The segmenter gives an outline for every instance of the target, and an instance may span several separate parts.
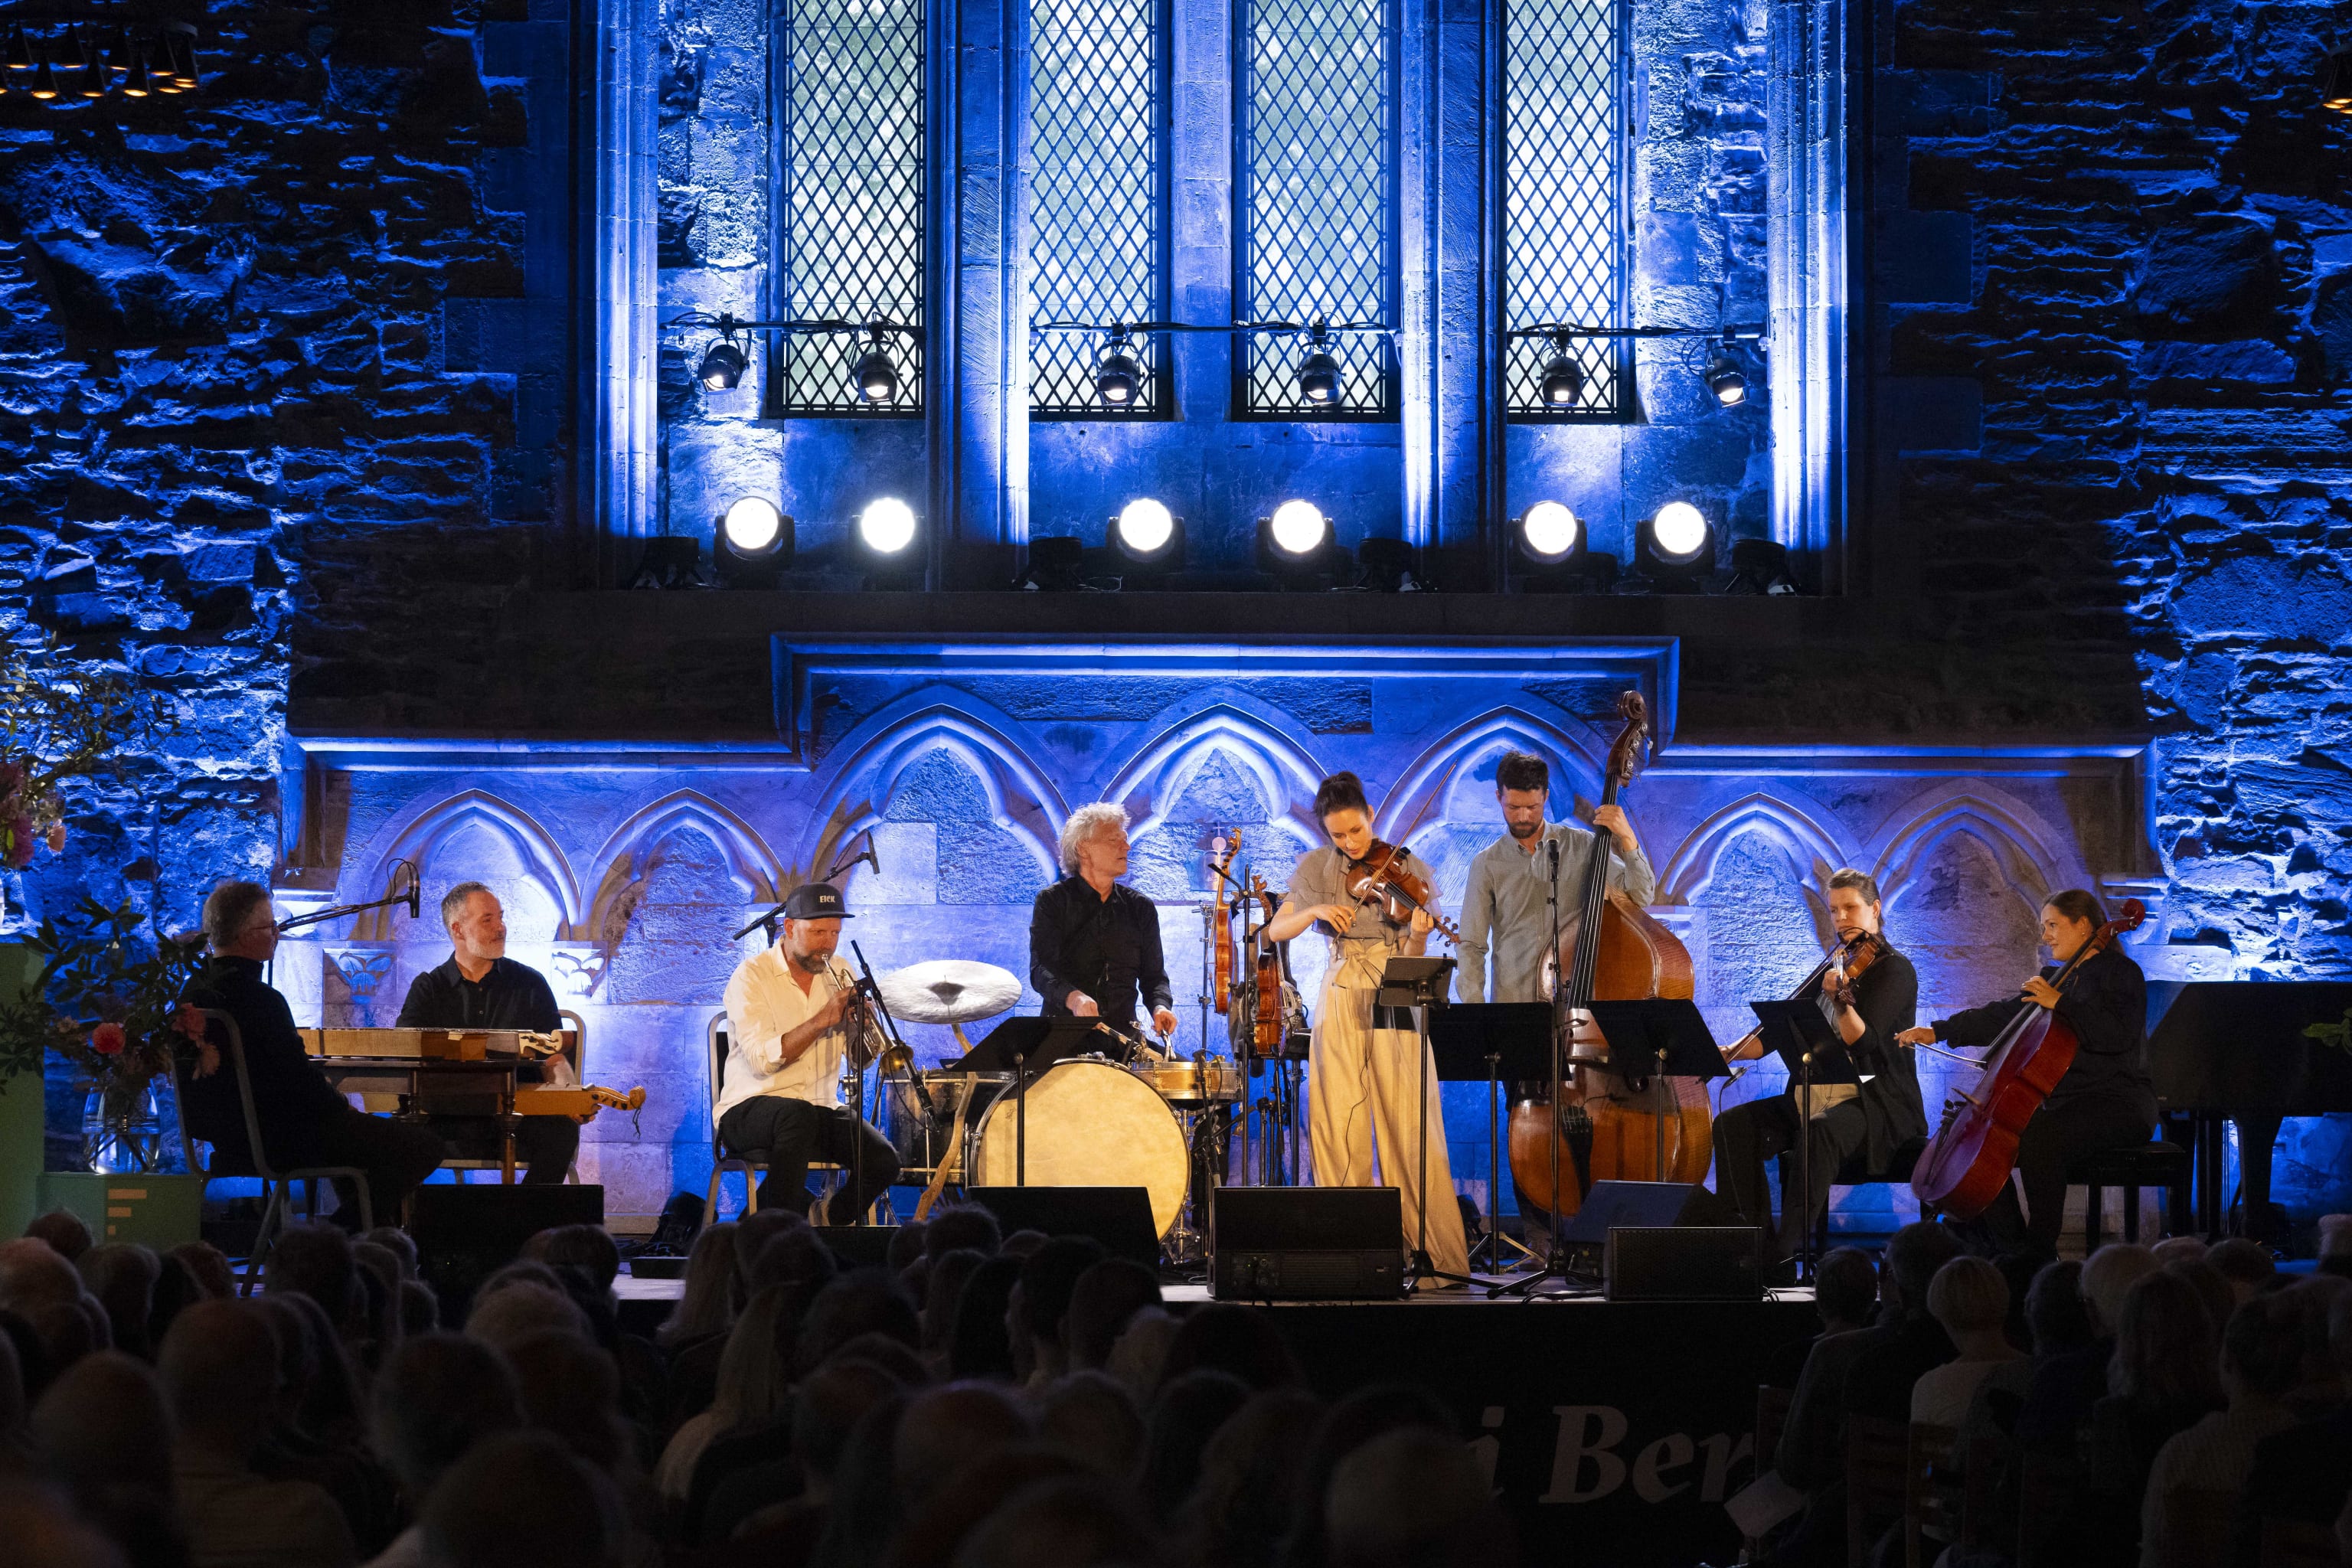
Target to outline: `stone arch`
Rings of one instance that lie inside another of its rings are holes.
[[[436,848],[462,828],[479,825],[507,842],[524,873],[540,889],[557,912],[556,940],[568,939],[582,924],[585,912],[579,884],[562,849],[535,819],[506,800],[475,788],[447,798],[415,815],[374,858],[364,890],[387,889],[394,867],[402,859],[413,860],[427,880],[436,875],[434,858]],[[381,910],[356,918],[351,940],[360,942],[396,940],[392,910]],[[418,918],[437,927],[437,912],[425,910]]]
[[[1888,905],[1888,937],[1912,958],[1919,972],[1921,1016],[1935,1016],[2011,992],[2038,961],[2037,909],[2053,890],[2067,885],[2067,857],[2031,812],[1992,792],[1951,788],[1934,791],[1884,837],[1874,864]]]
[[[719,848],[745,903],[772,902],[781,896],[782,868],[758,832],[738,814],[698,790],[681,789],[641,807],[610,835],[593,863],[600,868],[583,931],[594,940],[610,942],[617,938],[616,922],[625,922],[629,889],[642,879],[646,853],[678,826],[689,826],[709,837]]]
[[[1458,905],[1467,881],[1469,859],[1499,832],[1499,819],[1492,806],[1491,768],[1506,751],[1522,751],[1543,758],[1551,774],[1553,816],[1571,809],[1578,794],[1597,794],[1600,767],[1590,739],[1518,708],[1505,705],[1465,722],[1424,748],[1377,805],[1376,820],[1385,833],[1405,833],[1410,847],[1431,865],[1448,907]],[[1473,789],[1482,772],[1488,782],[1483,789]],[[1474,805],[1465,792],[1478,795]]]
[[[1830,873],[1851,859],[1833,826],[1803,807],[1780,797],[1755,792],[1717,810],[1695,827],[1657,868],[1661,903],[1703,903],[1724,850],[1736,840],[1754,833],[1780,847],[1800,877],[1817,889]]]
[[[1055,845],[1068,811],[1061,790],[1012,736],[1013,726],[961,692],[947,702],[925,692],[889,709],[835,751],[841,759],[811,798],[831,804],[822,816],[813,815],[793,848],[794,859],[783,868],[785,882],[823,871],[859,834],[878,825],[889,791],[906,767],[933,751],[944,750],[971,772],[987,795],[990,816],[1058,876]]]
[[[1161,731],[1156,739],[1120,767],[1098,797],[1128,806],[1130,813],[1129,836],[1134,840],[1160,826],[1203,768],[1221,757],[1246,774],[1274,819],[1289,823],[1311,844],[1321,841],[1312,816],[1312,796],[1327,772],[1323,763],[1273,724],[1227,703],[1197,711]]]
[[[1971,783],[1938,786],[1906,804],[1906,815],[1884,828],[1864,849],[1889,900],[1943,841],[1955,834],[1966,834],[1982,844],[2000,867],[2001,874],[2019,897],[2036,908],[2051,892],[2070,886],[2089,886],[2089,877],[2065,838],[2029,806],[2004,794]]]

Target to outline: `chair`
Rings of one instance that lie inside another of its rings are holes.
[[[1952,1465],[1958,1436],[1953,1427],[1915,1422],[1909,1426],[1905,1486],[1905,1553],[1906,1568],[1920,1568],[1937,1553],[1927,1549],[1929,1539],[1944,1544],[1962,1541],[1965,1501],[1963,1481]]]
[[[577,1080],[583,1084],[589,1081],[585,1069],[587,1033],[583,1016],[571,1009],[561,1009],[558,1020],[569,1027],[572,1036],[572,1045],[565,1053]],[[474,1170],[503,1171],[503,1160],[452,1157],[443,1161],[440,1168],[450,1171],[457,1184],[466,1184],[465,1172]],[[578,1184],[576,1155],[572,1166],[566,1171],[566,1183]]]
[[[1850,1413],[1846,1421],[1846,1459],[1848,1563],[1857,1566],[1867,1562],[1872,1542],[1889,1526],[1905,1519],[1909,1457],[1909,1429],[1906,1423]]]
[[[1775,1467],[1774,1458],[1792,1403],[1794,1391],[1761,1384],[1758,1386],[1753,1447],[1753,1470],[1759,1477]],[[1754,1537],[1743,1537],[1747,1559],[1753,1561],[1761,1555],[1762,1542]]]
[[[2261,1568],[2339,1568],[2341,1562],[2331,1524],[2267,1516],[2261,1521]]]
[[[2139,1193],[2144,1186],[2166,1189],[2168,1205],[2179,1201],[2190,1181],[2194,1160],[2189,1149],[2158,1139],[2139,1144],[2098,1152],[2072,1162],[2067,1170],[2067,1184],[2087,1188],[2084,1230],[2085,1253],[2093,1252],[2101,1245],[2103,1194],[2105,1187],[2122,1187],[2124,1194],[2123,1237],[2127,1243],[2139,1240]]]
[[[173,1071],[175,1114],[184,1153],[189,1171],[205,1181],[255,1175],[264,1183],[264,1210],[240,1285],[240,1295],[249,1295],[277,1230],[281,1226],[292,1183],[304,1182],[306,1215],[316,1217],[317,1184],[323,1179],[352,1178],[359,1198],[361,1232],[373,1229],[372,1196],[364,1172],[355,1167],[305,1167],[278,1171],[269,1162],[262,1140],[240,1031],[234,1018],[223,1011],[204,1009],[207,1036],[217,1025],[225,1040],[225,1063],[234,1071],[247,1139],[250,1170],[222,1167],[218,1145],[214,1148],[215,1163],[210,1167],[199,1162],[184,1113],[186,1085],[184,1064],[175,1057]]]
[[[2029,1451],[2019,1457],[2018,1531],[2015,1558],[2016,1568],[2063,1568],[2063,1554],[2050,1544],[2081,1496],[2080,1466],[2072,1459]]]
[[[719,1135],[718,1107],[722,1094],[724,1072],[731,1044],[728,1016],[722,1008],[711,1016],[706,1029],[706,1059],[709,1093],[712,1173],[706,1195],[704,1225],[709,1226],[715,1218],[724,1174],[740,1172],[745,1183],[745,1215],[757,1213],[756,1176],[763,1176],[767,1169],[766,1163],[731,1155],[726,1152]],[[813,1160],[808,1166],[812,1173],[842,1171],[838,1163]]]
[[[1858,1151],[1842,1163],[1826,1185],[1832,1193],[1836,1188],[1876,1184],[1906,1184],[1927,1145],[1926,1138],[1916,1138],[1894,1148],[1883,1165],[1874,1168],[1868,1161],[1866,1150]],[[1795,1192],[1798,1163],[1793,1152],[1780,1156],[1779,1162],[1782,1193]],[[1830,1246],[1829,1206],[1825,1204],[1814,1227],[1815,1257],[1819,1257]]]

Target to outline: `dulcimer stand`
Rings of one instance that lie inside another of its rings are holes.
[[[1842,1039],[1822,1012],[1817,996],[1796,1001],[1783,999],[1755,1001],[1749,1005],[1759,1019],[1758,1036],[1784,1063],[1801,1121],[1795,1142],[1798,1174],[1794,1199],[1804,1219],[1797,1254],[1800,1276],[1810,1280],[1814,1274],[1812,1195],[1816,1188],[1811,1156],[1813,1096],[1816,1089],[1849,1085],[1858,1089],[1863,1080]],[[1792,1195],[1783,1192],[1783,1228]]]
[[[1540,1003],[1455,1004],[1429,1014],[1426,1026],[1440,1081],[1485,1081],[1487,1087],[1490,1162],[1486,1237],[1470,1256],[1472,1271],[1495,1275],[1534,1257],[1532,1249],[1502,1232],[1498,1218],[1502,1135],[1498,1099],[1502,1083],[1538,1080],[1549,1069],[1552,1029],[1550,1005]],[[1519,1256],[1506,1258],[1506,1247]]]
[[[1411,1277],[1404,1284],[1409,1292],[1424,1278],[1463,1284],[1476,1283],[1470,1277],[1436,1270],[1427,1252],[1427,1148],[1429,1126],[1429,1085],[1433,1069],[1428,1065],[1431,1047],[1430,1020],[1433,1012],[1444,1007],[1456,961],[1451,958],[1392,957],[1386,962],[1374,999],[1374,1008],[1411,1008],[1414,1012],[1419,1049],[1416,1054],[1416,1070],[1419,1082],[1419,1123],[1416,1163],[1417,1234],[1411,1259]],[[1444,1199],[1453,1202],[1450,1184]]]

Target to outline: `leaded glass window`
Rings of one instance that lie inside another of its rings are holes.
[[[924,302],[924,0],[781,0],[778,63],[781,185],[772,289],[777,316],[794,321],[834,320],[921,326]],[[880,340],[897,363],[900,391],[887,406],[860,402],[851,384],[853,367],[870,343],[847,334],[787,332],[776,337],[770,385],[778,414],[919,414],[921,404],[923,347],[917,337],[886,333]]]
[[[1395,57],[1391,0],[1238,0],[1236,205],[1240,224],[1235,303],[1241,320],[1395,324]],[[1342,370],[1338,395],[1326,405],[1307,402],[1296,380],[1305,341],[1286,334],[1249,333],[1237,345],[1237,413],[1283,417],[1390,418],[1395,412],[1391,340],[1379,333],[1338,336],[1328,345]]]
[[[1032,183],[1030,253],[1031,392],[1033,412],[1040,416],[1092,418],[1160,416],[1169,408],[1164,338],[1138,334],[1127,346],[1144,374],[1133,399],[1124,405],[1107,405],[1097,393],[1094,371],[1105,339],[1101,331],[1034,325],[1049,321],[1136,322],[1162,318],[1163,278],[1162,0],[1030,0]]]
[[[1506,331],[1555,322],[1609,328],[1625,326],[1624,0],[1504,0],[1504,58],[1502,303]],[[1580,397],[1565,408],[1546,405],[1538,393],[1548,362],[1561,349],[1548,338],[1506,338],[1504,389],[1507,415],[1514,418],[1612,420],[1629,415],[1627,339],[1568,339],[1564,347],[1584,374]]]

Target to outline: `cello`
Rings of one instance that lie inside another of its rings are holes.
[[[2080,1042],[2073,1027],[2053,1009],[2027,1001],[1978,1061],[1981,1070],[1973,1087],[1959,1091],[1957,1110],[1948,1101],[1946,1118],[1916,1164],[1910,1184],[1923,1208],[1967,1221],[1983,1214],[2009,1181],[2023,1129],[2073,1065]],[[2139,900],[2127,899],[2050,981],[2062,993],[2084,963],[2143,921],[2146,911]]]
[[[1556,987],[1570,1019],[1569,1064],[1563,1082],[1535,1086],[1514,1101],[1508,1131],[1509,1164],[1524,1207],[1573,1215],[1594,1181],[1605,1179],[1700,1182],[1712,1161],[1712,1120],[1705,1089],[1697,1079],[1672,1078],[1673,1107],[1661,1113],[1653,1087],[1644,1083],[1616,1086],[1606,1071],[1577,1062],[1598,1060],[1606,1044],[1583,1004],[1595,1000],[1688,999],[1696,994],[1691,954],[1674,933],[1608,880],[1611,857],[1605,843],[1597,844],[1580,895],[1580,918],[1572,937],[1564,937],[1553,960],[1566,983]],[[1601,805],[1613,805],[1639,765],[1648,735],[1646,706],[1638,691],[1622,692],[1617,707],[1622,724],[1606,761]],[[1666,1158],[1662,1171],[1657,1154],[1662,1134]]]

